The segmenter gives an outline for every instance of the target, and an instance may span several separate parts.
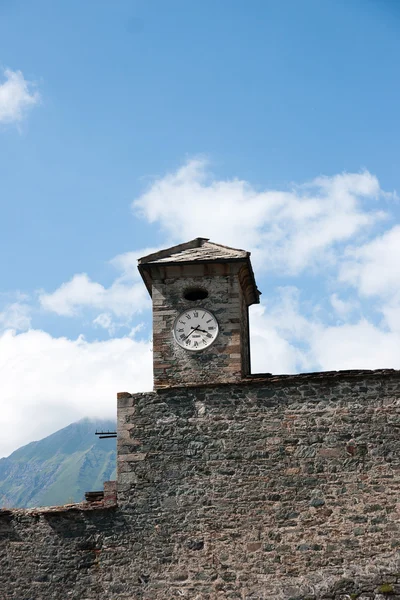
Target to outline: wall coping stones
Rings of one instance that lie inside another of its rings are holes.
[[[292,374],[281,374],[263,373],[251,374],[235,382],[223,382],[191,383],[176,385],[166,385],[160,386],[153,392],[158,393],[164,390],[187,388],[206,388],[233,387],[249,385],[265,385],[265,383],[282,384],[291,384],[298,385],[316,380],[325,381],[344,380],[348,379],[353,380],[359,378],[400,378],[400,370],[387,368],[373,370],[363,369],[326,371]],[[130,398],[141,394],[146,395],[152,391],[134,393],[122,392],[117,394],[117,399]]]
[[[96,502],[88,502],[74,503],[57,506],[49,506],[30,508],[22,508],[0,509],[0,523],[2,519],[8,520],[10,517],[19,516],[36,516],[45,515],[50,513],[83,512],[91,512],[101,510],[114,510],[117,506],[116,500],[112,505],[109,501],[105,503],[103,500]]]

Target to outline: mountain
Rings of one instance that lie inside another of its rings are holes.
[[[0,507],[32,507],[57,505],[84,500],[84,492],[89,491],[102,490],[104,480],[115,479],[116,467],[116,439],[99,439],[95,434],[96,430],[115,430],[117,424],[111,420],[92,420],[87,418],[70,425],[39,441],[33,442],[14,451],[9,457],[0,459]]]

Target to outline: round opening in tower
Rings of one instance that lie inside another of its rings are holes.
[[[203,288],[189,288],[184,291],[183,297],[187,300],[192,301],[197,301],[206,299],[209,296],[208,291]]]

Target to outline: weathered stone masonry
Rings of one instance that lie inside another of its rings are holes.
[[[118,394],[118,458],[117,505],[112,498],[112,490],[108,486],[102,503],[22,511],[0,511],[0,600],[174,600],[184,598],[188,600],[369,600],[400,599],[400,372],[391,370],[335,372],[287,376],[250,376],[248,321],[248,307],[260,300],[248,252],[197,239],[141,258],[138,267],[153,301],[154,379],[155,393]],[[202,308],[212,311],[219,324],[219,336],[201,352],[190,353],[175,343],[172,331],[175,319],[197,301]]]
[[[144,394],[118,394],[118,506],[85,510],[80,507],[62,510],[2,511],[0,518],[0,598],[6,600],[72,599],[153,600],[187,598],[191,600],[236,599],[333,599],[338,600],[400,598],[400,478],[400,372],[387,370],[267,377],[250,377],[237,384],[172,388]]]
[[[186,243],[144,257],[139,260],[139,270],[152,298],[153,314],[153,350],[154,388],[174,386],[239,382],[250,373],[250,363],[248,307],[259,302],[259,295],[251,265],[249,252],[215,244],[204,238],[197,238]],[[175,320],[180,314],[192,308],[211,310],[219,324],[219,335],[211,346],[200,352],[189,352],[175,342],[172,331]],[[204,291],[204,297],[188,297],[186,292]]]

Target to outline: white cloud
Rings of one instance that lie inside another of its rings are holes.
[[[361,369],[400,368],[400,334],[382,329],[362,318],[358,323],[331,327],[320,326],[311,340],[311,346],[314,357],[318,360],[319,370]]]
[[[383,317],[383,324],[392,332],[400,332],[400,225],[396,225],[390,229],[372,240],[358,247],[353,247],[347,250],[346,259],[340,268],[339,275],[340,281],[354,287],[362,298],[367,299]]]
[[[315,362],[310,349],[309,342],[313,330],[318,325],[302,314],[302,307],[300,303],[300,291],[294,287],[282,287],[277,290],[277,296],[258,305],[252,306],[250,310],[250,321],[252,368],[252,372],[293,373],[308,370],[314,370]]]
[[[162,243],[161,245],[149,247],[134,251],[119,254],[109,261],[117,270],[121,272],[120,280],[127,281],[138,281],[142,282],[138,269],[138,259],[142,257],[156,252],[166,246]]]
[[[8,329],[24,331],[23,330],[29,329],[31,322],[31,307],[27,303],[15,302],[4,307],[4,308],[0,313],[0,331]]]
[[[113,316],[125,318],[127,323],[132,316],[151,306],[149,296],[137,269],[137,259],[156,250],[159,248],[147,248],[133,252],[129,252],[115,256],[109,263],[119,271],[119,275],[109,288],[105,288],[102,284],[92,281],[86,273],[76,274],[69,281],[62,284],[52,293],[43,292],[38,296],[42,308],[62,316],[77,316],[84,309],[100,310],[104,311],[93,320],[94,324],[113,331],[122,324],[116,322]]]
[[[102,328],[108,331],[109,334],[111,335],[115,334],[116,326],[113,321],[112,316],[108,313],[101,313],[93,320],[93,324]]]
[[[316,185],[330,193],[334,192],[338,204],[345,205],[350,201],[354,203],[354,199],[351,195],[373,197],[378,198],[382,193],[378,180],[375,176],[366,171],[357,174],[347,173],[339,174],[331,177],[325,176],[317,177],[314,181],[312,185]]]
[[[330,297],[330,302],[332,307],[336,313],[339,317],[344,318],[348,316],[357,306],[355,302],[349,301],[344,300],[339,297],[337,293],[333,293]]]
[[[376,326],[362,317],[358,322],[331,326],[313,316],[305,317],[304,307],[299,304],[296,296],[286,290],[282,290],[282,296],[272,304],[253,307],[251,311],[252,372],[292,373],[308,371],[316,371],[356,369],[400,368],[400,327],[392,330]],[[396,313],[398,326],[400,322],[400,311]]]
[[[386,213],[363,205],[382,194],[377,178],[366,171],[354,174],[347,173],[330,177],[320,177],[307,184],[285,192],[273,190],[259,191],[247,182],[238,179],[226,180],[217,180],[211,176],[204,160],[192,160],[175,172],[153,182],[147,191],[131,204],[134,212],[151,223],[158,223],[172,243],[200,236],[208,237],[215,241],[252,250],[256,269],[267,268],[297,274],[306,268],[336,260],[334,252],[336,245],[346,242],[384,218]]]
[[[286,329],[291,326],[284,319],[279,306],[266,306],[261,304],[252,307],[250,312],[251,356],[251,369],[253,373],[294,373],[310,367],[307,351],[296,346],[296,338],[294,334],[296,327],[302,329],[304,319],[300,315],[293,312],[289,318],[294,327],[293,334]]]
[[[384,318],[384,322],[390,331],[400,333],[400,290],[397,294],[393,295],[390,299],[385,302],[382,302],[379,306],[382,314]]]
[[[25,80],[21,71],[13,71],[7,68],[4,72],[5,79],[4,83],[0,83],[0,123],[17,123],[22,121],[29,109],[40,102],[40,96],[32,83]]]
[[[142,310],[148,305],[148,293],[142,283],[127,284],[117,279],[109,288],[105,288],[101,284],[91,281],[87,275],[83,273],[74,276],[69,282],[63,284],[51,294],[41,293],[40,298],[41,306],[45,309],[63,316],[72,316],[78,314],[81,308],[86,307],[109,311],[120,317],[129,317],[133,314]]]
[[[397,292],[400,287],[400,225],[396,225],[391,229],[367,243],[357,248],[353,248],[348,251],[348,260],[343,264],[340,274],[340,280],[356,287],[362,295],[369,296],[375,295],[384,296],[390,295]]]
[[[259,274],[264,269],[275,270],[281,275],[296,274],[319,265],[326,269],[328,265],[335,266],[347,242],[385,217],[383,212],[364,205],[382,194],[377,178],[366,171],[354,174],[343,174],[330,177],[320,177],[305,185],[296,187],[291,191],[258,191],[247,182],[236,179],[224,181],[211,178],[204,160],[192,160],[177,171],[153,182],[148,191],[132,203],[134,211],[151,223],[156,221],[169,237],[163,246],[202,235],[223,243],[252,250],[254,267]],[[44,309],[66,316],[76,316],[85,308],[102,312],[94,317],[93,324],[114,333],[118,325],[113,317],[130,319],[132,315],[151,305],[137,270],[137,258],[156,249],[148,248],[141,251],[130,252],[117,256],[110,262],[121,273],[109,288],[91,280],[85,273],[75,275],[53,292],[40,294],[40,303]],[[106,324],[104,314],[108,315]]]
[[[142,322],[132,327],[128,335],[128,337],[130,337],[135,338],[138,332],[142,331],[144,328],[144,322]]]
[[[0,368],[2,409],[1,418],[0,456],[8,454],[19,446],[35,439],[39,439],[72,422],[85,416],[116,417],[116,393],[123,391],[144,391],[152,388],[152,357],[150,343],[126,338],[90,343],[81,338],[74,340],[53,337],[43,331],[31,330],[20,335],[9,331],[0,336]]]

